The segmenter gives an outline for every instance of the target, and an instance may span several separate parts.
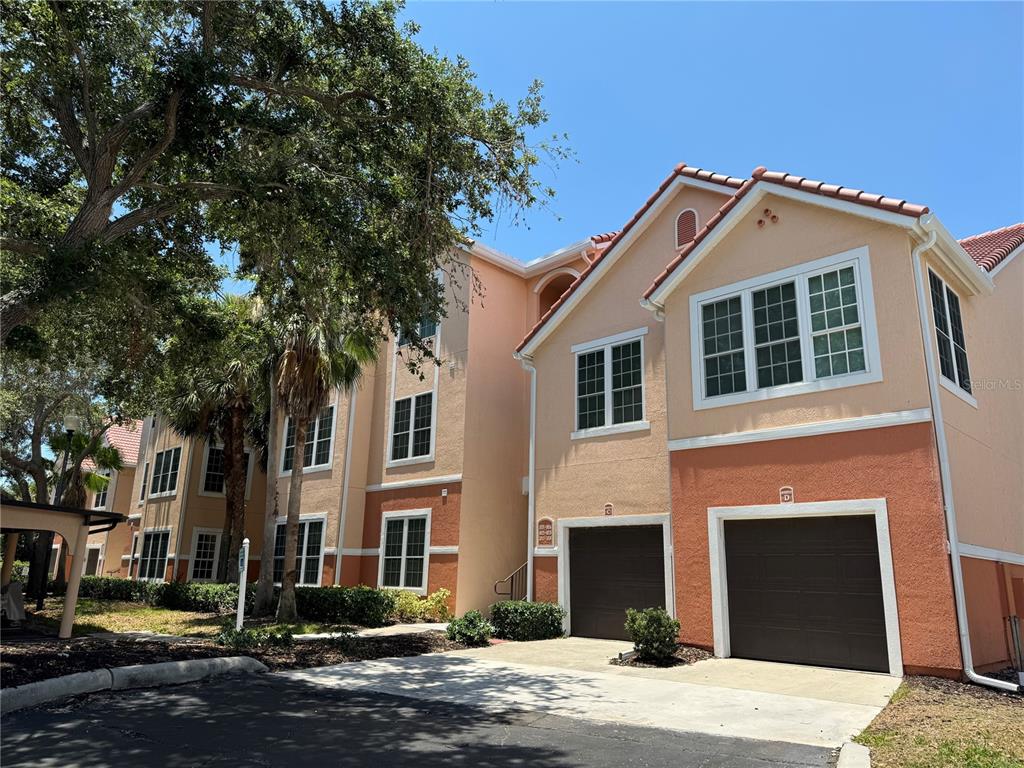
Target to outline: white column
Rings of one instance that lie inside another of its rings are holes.
[[[89,532],[88,525],[81,525],[78,530],[74,544],[70,575],[67,584],[59,633],[59,639],[71,638],[72,629],[80,584],[84,567],[86,548]]]
[[[0,585],[6,587],[10,584],[17,547],[21,534],[15,530],[7,534],[2,571],[0,574]]]

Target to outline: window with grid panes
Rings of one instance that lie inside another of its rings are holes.
[[[812,276],[808,280],[808,286],[812,339],[816,377],[821,378],[862,371],[866,369],[864,342],[859,313],[857,289],[854,268],[849,266]]]
[[[605,393],[604,348],[581,353],[577,357],[577,429],[588,429],[603,426],[605,422]]]
[[[199,581],[208,581],[213,579],[216,563],[218,537],[216,533],[198,532],[196,536],[196,543],[192,566],[192,580]]]
[[[741,297],[735,296],[703,305],[701,310],[705,380],[705,392],[708,397],[745,391],[746,385]]]
[[[323,520],[299,521],[298,528],[296,566],[296,585],[318,585],[320,577],[320,560],[323,544]],[[283,580],[286,538],[286,523],[281,522],[277,525],[275,541],[273,573],[273,581],[279,584]]]
[[[150,495],[170,495],[176,491],[176,483],[178,475],[181,452],[181,446],[156,453],[154,460],[153,472],[150,490]]]
[[[968,393],[972,393],[960,302],[959,297],[933,272],[929,271],[929,280],[941,375]]]
[[[392,518],[386,519],[382,555],[383,559],[381,579],[381,586],[409,589],[422,589],[425,585],[426,527],[427,517],[423,516]]]
[[[327,466],[330,462],[331,456],[331,445],[334,417],[334,405],[330,405],[323,408],[316,419],[312,420],[307,426],[306,437],[303,454],[303,468]],[[293,470],[295,447],[295,429],[292,421],[289,417],[286,421],[282,468],[286,472]]]
[[[410,397],[402,398],[394,402],[393,409],[391,448],[391,461],[427,456],[431,453],[433,406],[433,392],[429,392]]]
[[[803,380],[795,282],[789,282],[752,292],[755,344],[755,355],[759,388],[782,385]]]

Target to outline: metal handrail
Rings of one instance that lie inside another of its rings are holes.
[[[523,600],[526,598],[527,582],[527,573],[528,561],[507,577],[494,583],[494,591],[496,595],[503,597],[509,600]],[[507,588],[502,590],[502,585]]]

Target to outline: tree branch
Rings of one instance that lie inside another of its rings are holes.
[[[212,54],[215,42],[213,26],[214,4],[213,0],[204,0],[202,7],[202,51],[205,57]]]
[[[367,100],[381,107],[386,106],[384,102],[373,93],[364,89],[353,89],[336,95],[328,94],[302,86],[275,83],[242,76],[233,76],[228,79],[230,83],[239,87],[252,89],[271,95],[293,98],[303,97],[311,99],[327,107],[336,108],[349,101],[360,99]]]
[[[0,249],[27,255],[46,255],[48,249],[42,244],[10,237],[0,236]]]
[[[165,115],[164,119],[165,127],[164,134],[158,142],[149,148],[127,173],[114,190],[114,199],[118,198],[139,182],[151,166],[170,145],[173,141],[176,133],[177,113],[183,91],[180,87],[174,89],[169,96],[165,108]]]
[[[156,109],[158,103],[152,102],[146,102],[122,117],[103,137],[100,141],[100,145],[106,145],[112,150],[116,150],[124,140],[132,123],[144,117],[152,115]]]
[[[92,166],[89,154],[84,147],[83,136],[70,95],[64,92],[54,94],[52,98],[43,98],[57,122],[61,135],[76,159],[78,164],[88,179],[92,175]]]
[[[108,224],[98,238],[100,242],[109,243],[129,233],[137,227],[148,222],[161,220],[175,214],[184,204],[206,200],[226,199],[245,191],[221,185],[211,185],[206,189],[190,199],[183,199],[156,203],[137,209],[118,218]],[[190,186],[202,183],[194,182]]]

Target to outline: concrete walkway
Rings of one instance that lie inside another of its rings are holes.
[[[350,635],[361,637],[374,637],[413,634],[429,631],[446,631],[448,623],[417,623],[415,624],[398,624],[375,628],[364,628],[351,633],[336,632],[297,634],[293,636],[294,641],[302,641],[335,638]],[[94,639],[115,640],[158,641],[171,643],[192,642],[201,642],[210,640],[210,636],[181,636],[143,631],[119,632],[103,632],[93,633],[87,636]]]
[[[642,669],[610,666],[606,663],[615,651],[629,645],[572,638],[534,643],[508,643],[487,648],[277,673],[282,678],[310,683],[324,688],[383,693],[469,706],[491,711],[540,711],[559,716],[630,726],[642,726],[728,737],[768,740],[822,747],[837,747],[862,730],[878,713],[900,681],[887,676],[734,660],[708,660],[686,668]]]

